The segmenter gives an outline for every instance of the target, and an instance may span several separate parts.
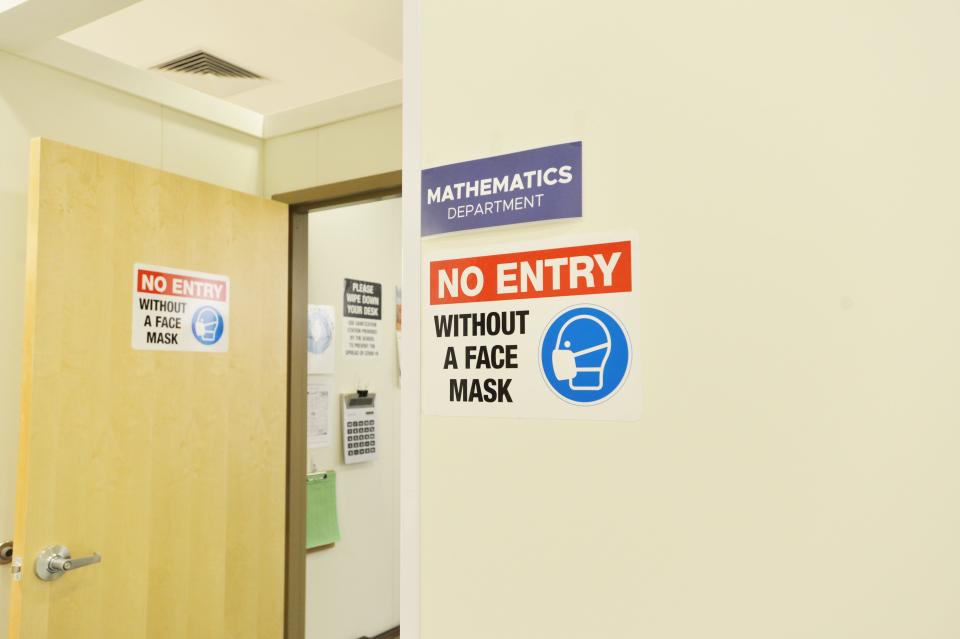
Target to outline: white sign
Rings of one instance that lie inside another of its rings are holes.
[[[307,385],[307,439],[308,449],[312,449],[329,447],[331,443],[331,436],[329,428],[329,420],[330,400],[332,392],[332,379],[320,377],[310,380]]]
[[[343,348],[345,356],[351,358],[375,358],[380,356],[379,344],[380,326],[380,321],[349,318],[344,318],[344,327]]]
[[[335,370],[335,312],[332,306],[310,304],[308,308],[308,335],[307,339],[308,361],[308,374],[333,374]]]
[[[229,308],[230,282],[227,276],[135,263],[133,273],[132,348],[139,350],[227,352],[229,343]]]
[[[423,411],[428,414],[453,416],[526,417],[616,420],[636,420],[640,412],[640,383],[636,353],[639,317],[636,292],[636,235],[629,232],[589,238],[557,239],[520,244],[464,249],[429,255],[425,258],[423,290],[428,292],[422,330]]]

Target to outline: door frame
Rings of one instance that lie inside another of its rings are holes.
[[[306,500],[307,446],[306,427],[307,353],[304,346],[307,340],[308,270],[308,247],[307,216],[311,210],[388,197],[401,194],[402,173],[398,170],[274,195],[271,199],[287,204],[289,208],[287,398],[286,541],[285,564],[284,639],[303,639],[305,635],[306,583]]]

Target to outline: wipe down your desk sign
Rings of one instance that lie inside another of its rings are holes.
[[[344,283],[343,315],[345,325],[343,347],[345,356],[363,358],[379,356],[379,332],[382,315],[382,287],[381,283],[345,278]]]
[[[630,232],[585,238],[559,239],[439,253],[425,257],[423,291],[429,291],[422,329],[423,408],[426,414],[458,416],[570,418],[608,420],[637,420],[640,407],[640,384],[635,346],[639,331],[636,292],[636,236]]]
[[[519,223],[582,217],[581,142],[572,142],[427,169],[422,172],[421,236]]]
[[[229,343],[229,308],[230,280],[227,276],[158,266],[134,264],[132,323],[132,348],[139,350],[214,352],[227,352]]]

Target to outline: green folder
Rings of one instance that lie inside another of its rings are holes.
[[[326,472],[307,476],[307,527],[306,544],[308,550],[334,543],[340,540],[340,534],[338,522],[336,494],[336,475],[334,471]]]

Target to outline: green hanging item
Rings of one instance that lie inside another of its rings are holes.
[[[307,526],[306,545],[309,550],[335,543],[341,539],[338,521],[336,491],[336,473],[332,471],[307,476]]]

